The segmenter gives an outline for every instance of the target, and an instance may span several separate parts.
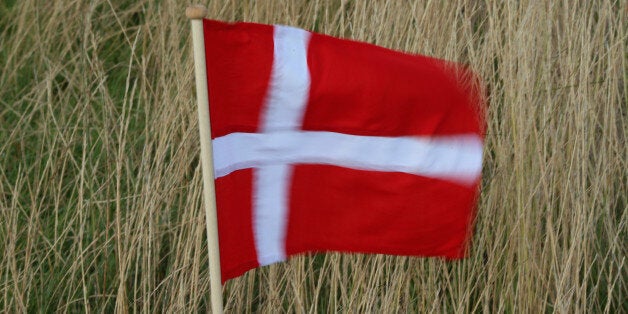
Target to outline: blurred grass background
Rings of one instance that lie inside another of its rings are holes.
[[[459,262],[375,255],[335,254],[296,257],[289,262],[256,270],[226,284],[224,296],[227,312],[523,312],[532,313],[627,312],[628,184],[627,1],[368,1],[346,0],[240,1],[218,0],[207,3],[210,19],[293,25],[326,34],[365,41],[392,48],[468,63],[484,79],[490,95],[482,191],[471,257]],[[209,288],[196,111],[189,21],[183,16],[187,3],[170,0],[0,1],[0,312],[199,312],[209,310]]]

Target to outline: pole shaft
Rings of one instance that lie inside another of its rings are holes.
[[[203,190],[206,220],[207,238],[209,257],[210,285],[211,293],[212,313],[223,313],[223,307],[221,277],[217,221],[215,193],[214,170],[212,155],[211,132],[209,110],[208,90],[206,70],[205,48],[202,17],[190,18],[192,31],[195,71],[196,88],[199,122],[199,127],[201,147],[201,160],[203,180]]]

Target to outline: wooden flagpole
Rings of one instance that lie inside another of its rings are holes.
[[[195,70],[196,91],[198,108],[201,149],[201,158],[204,192],[204,200],[206,220],[206,226],[209,257],[210,282],[212,311],[214,313],[223,313],[222,291],[217,222],[213,161],[212,156],[211,131],[209,113],[208,87],[207,83],[203,20],[207,14],[207,9],[201,5],[193,5],[186,8],[186,16],[190,19],[192,32]]]

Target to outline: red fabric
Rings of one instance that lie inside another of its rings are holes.
[[[204,20],[204,25],[206,62],[210,108],[212,138],[220,137],[233,132],[257,132],[258,124],[262,105],[267,93],[273,58],[273,26],[247,23],[230,24],[208,20]]]
[[[473,95],[458,86],[466,83],[460,79],[469,73],[461,67],[449,62],[424,56],[406,54],[365,43],[339,39],[314,33],[310,41],[308,56],[308,61],[311,77],[310,100],[303,124],[303,130],[320,130],[359,135],[394,136],[413,135],[445,135],[463,133],[479,133],[480,124],[477,120],[479,105],[471,103]]]
[[[310,252],[336,251],[458,258],[465,257],[472,228],[479,181],[470,187],[443,180],[395,172],[364,171],[331,166],[306,164],[293,166],[290,191],[286,249],[288,255]],[[482,134],[485,125],[482,119],[482,98],[477,86],[477,78],[461,66],[434,58],[406,54],[362,43],[313,34],[309,43],[308,64],[311,75],[310,94],[301,129],[311,131],[327,131],[358,135],[382,136],[447,135],[466,133]],[[273,61],[273,26],[245,23],[229,24],[205,20],[204,25],[212,133],[212,139],[235,132],[259,133],[259,121],[267,92]],[[258,266],[252,228],[252,196],[253,168],[237,171],[216,180],[222,278],[223,282]]]
[[[289,255],[311,251],[334,251],[426,256],[440,256],[450,258],[460,258],[465,256],[465,244],[472,214],[470,204],[474,203],[475,190],[441,180],[400,173],[364,171],[321,165],[298,165],[295,169],[291,192],[289,226],[286,246]]]
[[[216,179],[216,197],[219,238],[221,270],[222,274],[222,281],[242,275],[246,271],[258,267],[257,256],[255,248],[253,234],[251,205],[252,203],[251,195],[252,191],[252,169],[244,169],[234,172],[227,176]]]

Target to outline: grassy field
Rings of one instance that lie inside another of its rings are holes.
[[[255,270],[225,285],[225,309],[230,312],[418,312],[628,313],[628,147],[625,140],[628,133],[628,1],[356,1],[218,1],[207,2],[210,18],[288,24],[328,34],[365,41],[389,47],[468,63],[487,83],[490,103],[481,199],[470,258],[458,262],[389,256],[332,254],[298,257],[286,263]],[[80,0],[52,1],[0,1],[0,312],[201,312],[209,309],[209,288],[198,136],[189,23],[183,14],[187,3],[170,0],[154,1]]]

